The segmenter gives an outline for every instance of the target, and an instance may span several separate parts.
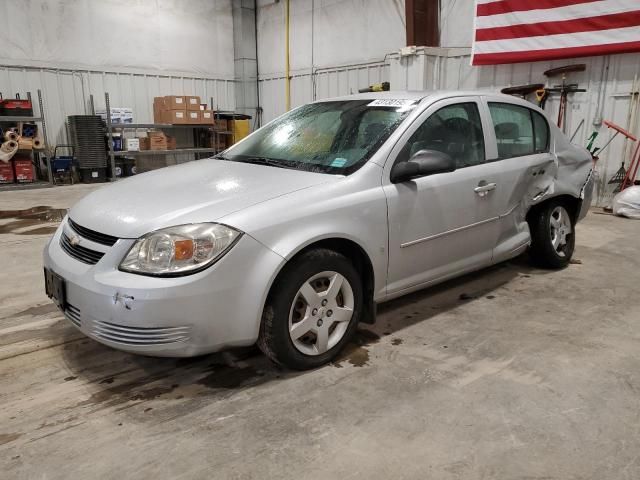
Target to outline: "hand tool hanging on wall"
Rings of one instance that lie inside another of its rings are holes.
[[[532,93],[536,92],[541,89],[544,89],[544,84],[527,84],[529,85],[524,85],[508,87],[502,89],[501,93],[510,95],[519,96],[524,99]]]
[[[573,65],[569,65],[548,70],[543,73],[546,77],[551,78],[560,75],[562,76],[562,84],[550,88],[546,88],[546,93],[545,97],[552,93],[560,93],[560,103],[557,124],[560,129],[566,133],[566,112],[567,98],[569,94],[579,92],[586,92],[586,89],[579,89],[577,83],[570,84],[566,83],[567,73],[574,72],[581,72],[586,70],[586,64],[577,64]],[[544,102],[544,96],[542,100]]]
[[[574,132],[570,138],[570,142],[574,143],[573,142],[573,141],[578,132],[584,123],[584,117],[580,122],[578,126],[574,131]]]

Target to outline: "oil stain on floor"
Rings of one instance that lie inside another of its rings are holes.
[[[49,235],[54,233],[58,225],[67,213],[67,209],[60,209],[47,206],[37,206],[28,209],[16,210],[0,210],[0,228],[0,234],[37,235]]]
[[[351,341],[343,350],[339,355],[337,359],[332,362],[332,365],[341,368],[345,362],[357,367],[362,367],[368,364],[370,356],[367,347],[380,341],[380,336],[370,330],[360,329],[355,332],[354,338]]]

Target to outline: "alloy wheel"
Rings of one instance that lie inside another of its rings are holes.
[[[566,209],[561,206],[556,206],[552,211],[550,217],[550,228],[551,242],[554,249],[559,256],[564,257],[566,256],[566,249],[569,237],[573,234],[571,219]]]
[[[325,271],[314,275],[305,281],[300,287],[290,308],[289,321],[289,329],[290,337],[297,350],[304,354],[313,356],[323,354],[332,348],[344,337],[353,316],[355,302],[352,287],[344,276],[334,271]]]

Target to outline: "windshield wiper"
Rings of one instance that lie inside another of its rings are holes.
[[[237,161],[248,163],[273,166],[283,168],[288,168],[288,165],[284,164],[282,161],[265,157],[250,156],[252,157],[248,157],[240,159]]]

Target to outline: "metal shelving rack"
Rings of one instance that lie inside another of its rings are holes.
[[[106,125],[108,140],[109,151],[108,152],[111,171],[111,182],[116,179],[114,175],[116,170],[115,161],[116,157],[128,157],[143,156],[188,154],[211,153],[219,153],[220,149],[213,147],[197,147],[198,140],[196,129],[207,129],[214,133],[215,139],[215,144],[218,145],[220,135],[231,135],[233,132],[225,131],[216,131],[213,125],[205,124],[168,124],[146,123],[119,123],[115,124],[111,122],[110,98],[109,93],[105,93],[105,100],[107,120]],[[183,148],[168,150],[117,151],[113,149],[113,133],[118,130],[122,131],[134,129],[156,129],[160,130],[169,129],[192,129],[195,147]],[[92,96],[91,97],[92,110],[95,115]],[[210,102],[213,106],[213,97]]]
[[[42,149],[38,150],[33,150],[33,154],[37,155],[38,164],[41,164],[40,157],[41,152],[48,153],[48,148],[46,128],[46,122],[44,114],[43,101],[41,90],[37,89],[38,105],[38,116],[0,116],[0,123],[8,122],[13,123],[19,122],[34,123],[40,123],[42,132]],[[48,180],[49,184],[53,184],[53,178],[51,166],[51,160],[48,155],[46,164]],[[33,104],[31,92],[27,92],[27,99]],[[24,187],[27,184],[19,184]],[[5,188],[7,185],[3,185]]]

